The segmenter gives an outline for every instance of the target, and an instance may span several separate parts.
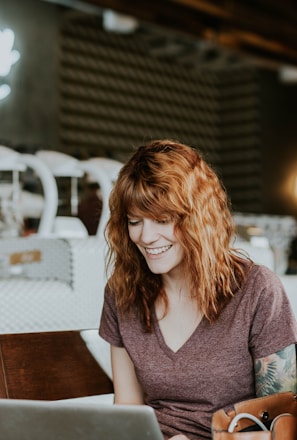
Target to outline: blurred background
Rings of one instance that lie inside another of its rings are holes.
[[[33,153],[39,149],[58,150],[82,159],[94,156],[105,156],[125,161],[134,147],[150,139],[165,137],[174,138],[199,148],[221,175],[236,211],[288,215],[297,215],[297,70],[297,8],[293,1],[273,1],[264,0],[232,2],[176,0],[143,1],[87,0],[0,0],[0,31],[10,27],[15,34],[13,48],[21,55],[8,74],[0,77],[0,85],[8,84],[12,92],[0,102],[0,143],[21,152]]]
[[[286,231],[277,234],[286,247],[295,234],[297,203],[297,9],[293,1],[260,0],[248,1],[161,0],[157,1],[88,0],[0,0],[0,144],[18,153],[36,155],[40,150],[57,151],[81,161],[102,157],[124,163],[135,147],[151,139],[166,137],[176,139],[199,149],[218,173],[229,194],[234,212],[239,223],[257,225],[261,215],[266,235],[273,236],[282,229],[279,216],[287,218]],[[72,201],[96,191],[97,180],[77,173],[75,185],[66,172],[54,175],[58,186],[58,215],[76,215],[78,210]],[[22,188],[32,199],[26,199],[28,230],[38,228],[39,217],[33,210],[34,202],[40,215],[42,187],[32,172],[25,171],[20,178]],[[3,166],[0,174],[2,195],[11,178]],[[268,216],[276,216],[273,228],[266,226]],[[258,220],[250,219],[250,214],[258,216]],[[95,234],[96,225],[93,224],[91,234]]]

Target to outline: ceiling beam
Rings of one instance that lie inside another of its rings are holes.
[[[264,0],[253,1],[249,0],[236,1],[226,0],[219,3],[214,0],[114,0],[83,0],[84,2],[133,16],[142,21],[150,22],[160,26],[198,38],[209,40],[223,47],[234,49],[250,56],[259,57],[280,64],[285,63],[297,66],[297,13],[292,0],[274,1]]]

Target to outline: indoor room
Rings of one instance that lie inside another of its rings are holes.
[[[0,315],[0,399],[95,402],[109,406],[115,397],[109,342],[98,334],[106,287],[114,267],[107,263],[109,246],[106,229],[110,214],[110,197],[120,175],[139,147],[161,139],[179,142],[198,152],[216,174],[228,197],[234,229],[229,246],[239,249],[257,265],[264,265],[281,283],[296,319],[297,313],[297,10],[291,1],[280,2],[263,0],[235,2],[176,0],[145,1],[105,0],[0,0],[0,293],[2,305]],[[128,230],[138,231],[138,216],[128,216]],[[118,230],[118,234],[124,254],[130,250]]]

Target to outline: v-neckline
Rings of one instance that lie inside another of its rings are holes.
[[[160,347],[168,357],[172,359],[176,359],[187,345],[189,344],[196,334],[203,327],[204,323],[205,317],[203,316],[193,331],[190,335],[180,347],[175,351],[167,345],[158,321],[155,310],[154,312],[153,310],[153,315],[154,325],[156,337],[158,341]]]

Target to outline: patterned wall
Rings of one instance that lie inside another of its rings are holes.
[[[218,142],[219,146],[218,155],[218,165],[225,186],[228,190],[234,209],[245,212],[262,212],[262,162],[261,139],[261,106],[257,72],[252,70],[247,70],[223,72],[220,75],[219,90],[219,107]]]
[[[60,34],[60,140],[63,151],[79,158],[105,156],[124,161],[129,157],[133,148],[150,139],[165,137],[177,139],[200,149],[208,160],[220,173],[236,210],[257,212],[261,210],[260,188],[261,184],[260,129],[260,121],[256,72],[249,69],[219,70],[202,70],[189,63],[183,64],[173,59],[164,59],[154,56],[147,35],[139,31],[132,35],[108,33],[103,30],[100,18],[77,13],[65,17]]]

